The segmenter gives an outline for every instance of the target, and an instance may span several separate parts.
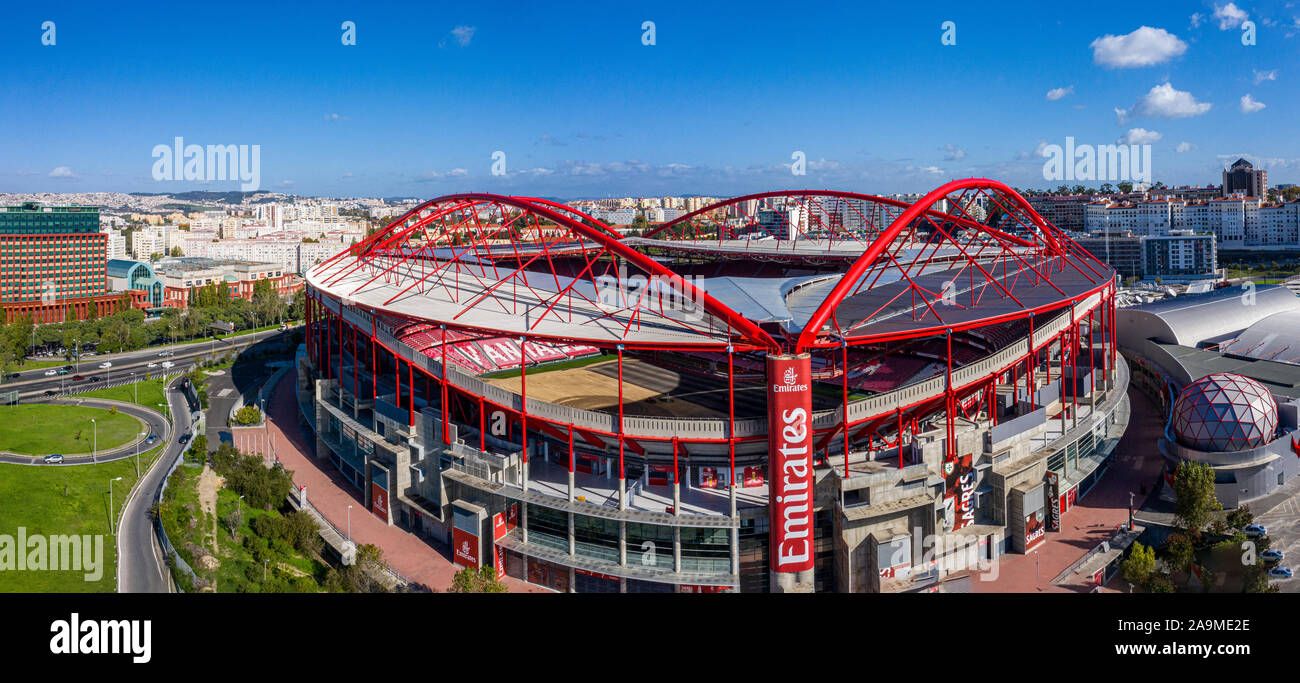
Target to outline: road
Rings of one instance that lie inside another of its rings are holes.
[[[156,538],[150,511],[171,465],[181,454],[180,435],[192,432],[192,418],[184,394],[175,388],[175,379],[167,388],[168,403],[178,426],[175,430],[168,430],[164,437],[167,447],[134,489],[124,507],[117,535],[118,568],[117,573],[117,588],[119,593],[164,593],[170,591],[170,583],[163,555]]]
[[[7,463],[31,465],[42,465],[54,467],[64,467],[86,464],[107,462],[134,456],[141,451],[146,451],[157,445],[141,443],[146,434],[131,443],[112,449],[85,456],[75,457],[66,454],[64,463],[57,465],[43,463],[42,456],[27,456],[7,454],[0,454],[0,462]],[[82,399],[61,399],[48,402],[66,405],[78,405],[108,409],[114,407],[121,413],[127,414],[142,420],[148,425],[149,432],[163,438],[169,427],[169,422],[160,412],[136,404],[98,399],[86,398]]]
[[[277,329],[207,342],[155,347],[134,351],[85,357],[78,363],[73,364],[75,369],[67,376],[46,376],[47,368],[30,370],[18,373],[20,377],[0,383],[0,392],[19,391],[19,401],[34,398],[45,398],[68,393],[88,391],[129,382],[131,373],[141,377],[146,373],[157,375],[165,370],[160,366],[164,360],[176,364],[172,371],[192,366],[202,358],[216,353],[221,354],[242,349],[280,334],[291,333],[295,328],[289,328],[288,333]],[[84,376],[85,380],[76,383],[70,379],[77,374]],[[112,368],[102,369],[98,366],[104,362],[112,362]],[[162,357],[158,354],[171,351],[174,356]],[[99,378],[99,382],[91,382],[91,378]],[[150,363],[157,364],[152,368],[148,367]]]

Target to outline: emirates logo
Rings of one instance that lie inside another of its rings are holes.
[[[783,379],[785,385],[790,386],[794,385],[796,381],[797,376],[793,367],[788,367],[785,372]]]

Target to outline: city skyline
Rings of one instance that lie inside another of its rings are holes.
[[[1122,17],[1024,5],[985,11],[956,7],[803,8],[794,30],[775,4],[744,12],[674,4],[555,12],[509,4],[444,11],[397,5],[316,8],[307,15],[265,6],[251,11],[182,7],[162,26],[147,10],[83,6],[13,10],[1,44],[11,88],[31,94],[0,114],[0,191],[14,193],[230,191],[239,181],[155,181],[153,149],[181,137],[192,144],[260,146],[260,190],[302,196],[405,197],[476,191],[576,199],[608,196],[733,195],[774,187],[817,187],[883,193],[923,192],[955,177],[997,177],[1016,187],[1097,186],[1109,180],[1057,182],[1043,179],[1041,150],[1073,138],[1085,144],[1151,144],[1153,179],[1171,185],[1207,185],[1240,156],[1269,171],[1270,185],[1296,182],[1300,142],[1280,135],[1298,102],[1287,67],[1300,52],[1300,9],[1280,3],[1205,3],[1127,9]],[[40,98],[30,84],[55,81],[65,86]],[[793,153],[803,152],[807,175],[791,174]],[[505,152],[505,176],[491,175],[497,151]],[[353,22],[357,45],[343,45],[344,22]],[[1254,23],[1254,45],[1243,45],[1246,21]],[[44,45],[45,22],[53,22],[52,45]],[[235,44],[265,46],[264,50],[223,50]],[[646,21],[653,22],[654,44],[646,45]],[[955,45],[942,44],[950,21]]]

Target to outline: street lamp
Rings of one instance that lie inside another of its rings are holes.
[[[347,539],[351,544],[350,527],[350,513],[353,506],[348,504],[347,509]]]
[[[91,417],[92,427],[92,460],[94,459],[97,449],[97,424],[95,419]]]
[[[113,501],[113,489],[112,484],[116,481],[120,481],[123,477],[119,476],[109,480],[110,506],[110,525],[113,535],[116,535],[116,527],[115,523],[116,517]]]
[[[130,373],[131,378],[131,382],[133,386],[134,390],[134,394],[135,400],[134,402],[138,403],[138,384],[135,383],[135,378],[136,372]]]

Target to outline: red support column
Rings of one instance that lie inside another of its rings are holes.
[[[1034,337],[1033,324],[1033,316],[1029,316],[1029,345],[1030,357],[1027,369],[1027,391],[1031,404],[1031,409],[1036,408],[1036,404],[1034,388],[1034,372],[1038,357],[1033,344]],[[1013,391],[1018,387],[1013,386]]]
[[[443,439],[444,443],[449,445],[451,442],[449,434],[449,391],[448,387],[449,379],[449,374],[447,364],[446,335],[446,325],[441,325],[442,336],[441,351],[441,366],[440,401],[442,405],[442,425]]]
[[[409,426],[413,428],[415,424],[414,417],[414,394],[413,371],[414,363],[408,361],[407,365],[408,371],[408,395],[409,417]]]
[[[850,448],[848,401],[848,383],[849,367],[847,351],[847,341],[842,341],[843,393],[843,404],[842,408],[843,416],[842,424],[843,428],[843,447],[845,480],[851,477],[849,466]]]
[[[526,375],[527,353],[524,342],[525,338],[520,336],[521,362],[520,368],[521,372],[521,408],[520,412],[521,420],[521,439],[523,458],[523,463],[528,464],[527,409]]]
[[[901,407],[896,409],[898,440],[898,466],[901,470],[904,466],[903,453],[902,449],[903,441],[903,423],[901,411]]]
[[[401,385],[400,380],[400,369],[401,363],[400,359],[396,353],[392,353],[395,367],[394,375],[395,379],[395,406],[400,409],[401,403],[400,389]]]
[[[735,467],[734,427],[735,417],[734,378],[734,348],[729,344],[728,349],[728,429],[727,434],[730,465],[730,487],[733,492],[736,486]]]
[[[945,394],[946,410],[946,460],[950,461],[956,458],[955,431],[954,407],[952,381],[952,332],[950,328],[946,330],[946,338],[947,356]]]
[[[623,395],[623,344],[617,345],[617,367],[618,397],[619,404],[618,417],[618,429],[617,429],[619,453],[619,478],[621,484],[625,477],[624,455],[623,416],[624,416]],[[624,501],[620,498],[619,505],[619,509],[623,509],[624,505]]]
[[[481,395],[478,399],[478,404],[480,435],[480,451],[486,451],[485,437],[486,429],[485,402]]]

